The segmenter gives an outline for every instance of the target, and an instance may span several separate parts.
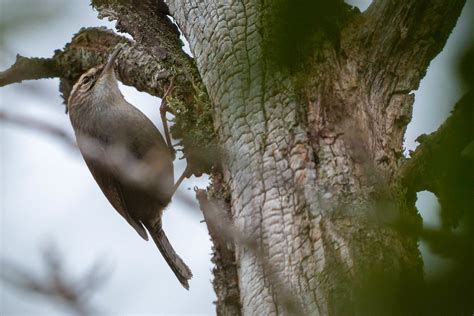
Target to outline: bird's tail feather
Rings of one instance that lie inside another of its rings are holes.
[[[188,280],[192,278],[192,273],[190,269],[178,255],[174,250],[164,232],[161,228],[155,229],[148,229],[152,238],[166,261],[174,273],[181,284],[187,289],[189,288]]]

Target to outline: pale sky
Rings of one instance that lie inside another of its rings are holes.
[[[79,275],[98,259],[103,259],[110,272],[110,278],[92,299],[93,305],[108,315],[171,315],[215,315],[210,258],[211,245],[197,205],[193,208],[182,203],[176,197],[165,213],[164,220],[165,231],[176,250],[193,271],[194,277],[190,283],[190,292],[183,289],[152,242],[144,242],[128,224],[111,207],[97,186],[80,156],[52,137],[1,123],[0,128],[0,257],[20,263],[30,270],[40,273],[42,265],[40,248],[54,241],[66,260],[66,267],[72,276]],[[48,17],[42,20],[18,19],[12,31],[2,31],[0,65],[1,71],[12,64],[17,53],[25,56],[50,57],[55,49],[62,48],[82,26],[106,26],[113,29],[114,23],[98,19],[86,0],[0,0],[1,21],[10,21],[12,16],[31,10],[47,14],[56,8],[62,17]],[[473,1],[469,2],[445,49],[432,63],[416,95],[413,121],[409,126],[406,138],[406,148],[415,149],[414,140],[418,135],[436,130],[449,114],[450,108],[461,95],[453,71],[455,61],[468,38],[473,38],[472,16],[468,17],[468,11],[473,12]],[[0,89],[0,109],[11,113],[43,119],[73,134],[58,91],[59,79],[50,79],[11,85]],[[44,298],[27,296],[0,283],[0,314],[5,316],[22,315],[64,315],[64,310]],[[137,91],[133,88],[122,86],[122,91],[128,101],[141,109],[161,128],[159,117],[159,99]],[[196,185],[204,189],[208,181],[204,178],[185,181],[180,190],[191,197],[195,194],[188,190]],[[175,160],[175,171],[178,176],[184,167],[182,161]],[[350,1],[364,9],[371,1]],[[426,209],[432,209],[433,199],[425,198]],[[430,224],[437,225],[437,219],[431,215]]]

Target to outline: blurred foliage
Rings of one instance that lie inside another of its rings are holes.
[[[462,57],[459,64],[458,69],[458,73],[462,80],[464,85],[469,89],[474,89],[474,39]]]
[[[404,220],[396,225],[400,233],[407,237],[425,241],[433,256],[444,258],[447,265],[422,279],[415,273],[404,271],[399,275],[382,268],[367,268],[366,272],[361,274],[353,292],[358,305],[356,315],[474,315],[474,88],[474,40],[458,61],[458,73],[460,81],[468,90],[455,106],[450,116],[438,130],[429,135],[423,135],[417,140],[421,143],[408,162],[411,166],[407,175],[404,191],[408,196],[415,196],[415,192],[427,190],[435,194],[440,205],[441,228],[420,227]],[[407,204],[415,203],[414,199]]]
[[[464,86],[468,88],[468,92],[463,99],[463,109],[455,108],[455,112],[461,110],[467,124],[460,125],[456,134],[452,135],[452,142],[464,141],[460,152],[450,152],[447,147],[444,167],[447,173],[446,181],[440,184],[439,192],[436,192],[441,206],[441,213],[445,223],[447,218],[455,218],[455,222],[447,222],[455,225],[450,227],[445,224],[441,230],[423,230],[421,237],[427,241],[434,254],[451,259],[452,264],[448,271],[439,274],[432,280],[428,280],[426,289],[423,293],[432,314],[470,315],[474,314],[474,157],[473,153],[474,133],[474,39],[461,58],[458,66],[459,74]],[[458,229],[453,229],[456,225]]]
[[[340,30],[346,20],[350,15],[351,12],[358,12],[358,10],[347,4],[342,0],[275,0],[270,3],[264,19],[264,49],[266,57],[276,65],[293,70],[304,67],[305,63],[309,57],[318,52],[318,49],[328,42],[332,44],[334,48],[339,49]]]
[[[427,162],[432,174],[432,181],[426,188],[436,194],[441,206],[441,219],[444,230],[458,227],[465,215],[469,215],[473,207],[472,203],[474,194],[474,170],[473,159],[466,154],[466,150],[474,140],[473,127],[474,109],[473,105],[474,99],[474,93],[470,90],[456,105],[448,121],[440,128],[440,132],[436,132],[428,136],[424,136],[422,143],[431,148],[434,154]]]
[[[449,260],[450,264],[445,270],[439,272],[434,276],[426,280],[423,284],[413,287],[413,292],[409,292],[412,302],[419,308],[415,315],[473,315],[474,309],[474,141],[474,40],[459,61],[458,73],[463,84],[468,90],[464,97],[458,102],[450,118],[459,117],[439,143],[441,147],[432,158],[432,165],[440,176],[437,180],[430,184],[432,190],[436,195],[441,206],[441,213],[442,227],[438,229],[423,228],[418,234],[428,245],[434,254]],[[429,135],[427,141],[432,141]]]

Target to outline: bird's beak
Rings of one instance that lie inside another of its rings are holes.
[[[109,59],[107,63],[103,69],[101,75],[101,77],[106,74],[113,70],[115,61],[116,60],[118,55],[122,49],[123,47],[124,46],[119,46],[112,54]]]

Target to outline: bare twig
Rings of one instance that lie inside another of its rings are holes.
[[[50,135],[61,140],[69,147],[73,148],[77,148],[75,140],[67,133],[64,130],[46,122],[29,117],[17,115],[3,111],[0,111],[0,121],[15,125],[20,127],[34,130],[39,131],[47,135]]]
[[[87,315],[96,314],[96,310],[89,305],[88,300],[97,288],[103,284],[108,274],[102,263],[97,262],[81,277],[76,280],[71,280],[64,272],[64,266],[60,253],[51,245],[44,250],[43,255],[44,266],[46,270],[45,277],[36,276],[25,268],[21,268],[17,263],[10,262],[6,260],[2,260],[2,266],[0,279],[11,286],[29,294],[39,295],[44,296],[57,301],[61,303],[77,315]]]

